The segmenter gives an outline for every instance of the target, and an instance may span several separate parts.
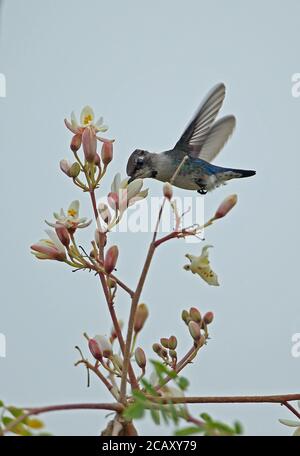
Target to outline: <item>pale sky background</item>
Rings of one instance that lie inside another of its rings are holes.
[[[234,395],[292,393],[299,392],[300,358],[291,357],[292,335],[300,332],[299,302],[299,203],[300,99],[291,96],[291,76],[299,71],[300,4],[297,0],[207,1],[143,1],[9,0],[4,3],[1,20],[0,51],[1,59],[0,70],[7,79],[7,97],[0,99],[2,168],[1,181],[1,256],[2,270],[0,331],[7,337],[7,358],[0,358],[0,399],[19,406],[111,400],[99,382],[92,377],[92,388],[86,389],[86,369],[72,367],[78,356],[73,347],[78,344],[87,352],[82,333],[107,333],[110,324],[104,300],[96,279],[87,273],[72,274],[66,266],[52,262],[39,262],[30,255],[29,245],[43,236],[44,219],[77,198],[81,201],[83,215],[91,214],[88,198],[70,183],[58,169],[59,159],[72,156],[68,149],[70,136],[62,121],[74,108],[78,114],[84,104],[91,104],[110,126],[108,136],[116,138],[115,157],[104,186],[106,192],[115,171],[124,174],[128,155],[136,148],[162,150],[174,144],[204,95],[216,83],[222,81],[227,85],[227,96],[222,113],[237,115],[237,129],[215,164],[258,170],[255,178],[234,181],[206,196],[206,215],[210,216],[224,197],[232,193],[238,193],[239,204],[229,216],[206,232],[206,241],[215,246],[210,258],[222,284],[219,288],[211,287],[182,269],[187,252],[197,254],[203,245],[172,241],[157,251],[142,298],[150,308],[150,316],[140,341],[143,348],[151,355],[151,345],[161,337],[175,333],[179,339],[182,353],[191,344],[186,328],[180,321],[181,309],[194,306],[215,312],[215,321],[211,328],[211,339],[196,363],[184,371],[191,381],[189,395]],[[205,411],[226,422],[242,421],[247,435],[288,435],[291,431],[278,423],[278,418],[294,418],[279,405],[253,405],[208,405],[191,407],[195,414]],[[58,435],[96,435],[104,426],[105,412],[74,411],[43,415],[48,431]],[[149,234],[124,234],[111,237],[120,246],[119,275],[133,287],[146,253]],[[147,419],[136,424],[144,434],[167,435],[173,430],[157,427]],[[120,292],[116,310],[121,317],[126,317],[129,307],[127,296]],[[161,195],[161,182],[147,181],[152,195]],[[93,232],[92,228],[79,235],[86,246]],[[185,196],[184,190],[176,190],[176,195]]]

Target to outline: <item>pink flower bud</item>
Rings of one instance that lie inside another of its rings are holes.
[[[207,323],[207,325],[211,324],[214,318],[214,316],[213,312],[208,312],[204,315],[203,319],[206,325]]]
[[[146,366],[146,357],[144,352],[141,347],[137,347],[135,351],[135,359],[137,364],[140,368],[144,370]]]
[[[198,309],[194,307],[190,308],[189,314],[192,320],[198,323],[202,322],[201,321],[201,315]]]
[[[64,159],[60,161],[60,167],[61,171],[67,175],[69,177],[71,177],[70,174],[71,163],[65,159]]]
[[[83,132],[82,137],[82,144],[85,158],[87,162],[92,163],[93,163],[96,158],[97,144],[96,134],[95,133],[93,129],[89,127],[86,127]]]
[[[196,342],[199,341],[201,337],[201,333],[199,324],[194,321],[190,321],[188,325],[189,331],[192,337]]]
[[[149,313],[146,305],[144,304],[139,304],[136,311],[134,323],[134,332],[136,333],[140,332],[144,325],[148,317]]]
[[[105,256],[104,263],[104,268],[107,274],[111,274],[111,273],[114,269],[116,265],[118,257],[118,248],[117,246],[113,246],[109,248]]]
[[[223,217],[236,205],[237,201],[237,195],[235,194],[233,195],[231,195],[224,199],[224,200],[219,207],[216,212],[214,216],[215,219],[218,219]]]
[[[70,237],[69,233],[67,229],[64,225],[57,223],[56,222],[55,230],[58,237],[63,245],[67,248],[69,247],[70,241]]]
[[[100,203],[98,206],[98,211],[101,217],[106,224],[109,224],[112,218],[111,213],[107,205],[103,203]]]
[[[72,138],[70,145],[70,147],[73,152],[77,152],[80,148],[81,147],[82,139],[81,134],[75,134]]]
[[[103,358],[103,354],[99,344],[98,343],[95,339],[89,339],[88,345],[91,353],[95,359],[101,362]]]
[[[163,193],[165,197],[169,200],[171,200],[173,195],[173,189],[171,184],[167,182],[163,185]]]
[[[156,343],[155,342],[152,346],[153,351],[157,354],[160,355],[161,351],[162,353],[162,348],[160,344]]]
[[[94,357],[100,361],[102,360],[101,356],[106,357],[104,358],[109,358],[111,357],[113,353],[111,343],[109,342],[105,336],[99,335],[97,335],[93,337],[95,338],[89,340],[89,346],[90,350]]]
[[[106,166],[112,161],[113,157],[113,143],[110,141],[107,141],[103,142],[101,153],[101,158],[104,165]]]

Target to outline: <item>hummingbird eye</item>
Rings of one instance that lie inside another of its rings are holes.
[[[142,166],[144,162],[144,157],[139,156],[137,159],[136,164],[137,168],[143,167]]]

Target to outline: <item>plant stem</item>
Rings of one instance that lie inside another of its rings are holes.
[[[110,295],[104,273],[99,272],[99,277],[104,293],[109,311],[113,324],[118,340],[123,355],[125,358],[125,345],[121,330],[114,308],[112,301],[111,303]],[[127,372],[128,372],[132,386],[134,389],[139,389],[138,383],[134,372],[130,362],[126,372],[125,380],[127,383]],[[99,221],[99,217],[95,195],[93,188],[89,191],[91,199],[94,213],[98,229],[99,229],[100,225]],[[103,248],[99,248],[100,252],[100,259],[103,263]]]
[[[147,395],[147,399],[157,403],[162,403],[162,404],[170,402],[174,404],[191,404],[204,403],[202,404],[211,403],[277,403],[285,405],[290,401],[300,400],[300,393],[298,394],[274,395],[244,396],[206,396],[176,397],[162,397]],[[291,411],[293,407],[288,404]],[[296,411],[298,415],[296,416],[300,417],[300,414]]]

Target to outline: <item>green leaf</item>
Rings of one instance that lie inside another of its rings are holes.
[[[234,424],[234,428],[237,435],[239,435],[243,434],[243,427],[241,423],[237,421]]]
[[[143,404],[136,402],[130,405],[124,410],[123,415],[127,420],[138,419],[142,418],[144,415],[145,409],[143,405]]]
[[[167,368],[164,364],[160,362],[155,360],[151,360],[151,362],[153,365],[157,375],[158,375],[160,380],[162,379],[164,373],[165,374],[169,376],[173,379],[177,377],[177,373],[173,370]]]
[[[172,418],[175,425],[177,425],[179,421],[179,414],[176,408],[173,403],[170,403],[169,406],[169,410],[171,417]]]
[[[27,430],[25,426],[22,424],[20,423],[16,425],[9,431],[12,433],[23,436],[31,436],[32,434],[31,432]],[[3,417],[2,420],[3,424],[6,426],[10,425],[14,420],[14,419],[7,417]]]
[[[140,402],[144,403],[148,400],[147,399],[144,393],[140,391],[134,391],[133,394],[134,399],[138,402]]]
[[[177,383],[178,387],[183,391],[184,391],[188,388],[189,384],[189,382],[187,378],[183,377],[179,377],[176,383]]]
[[[42,429],[44,427],[44,423],[40,420],[36,418],[28,418],[26,421],[26,425],[33,429]]]
[[[200,413],[200,416],[204,421],[208,423],[212,423],[213,421],[210,415],[206,413],[202,413],[201,415]]]
[[[168,414],[164,405],[162,405],[160,411],[161,409],[161,412],[163,419],[165,423],[165,424],[169,424],[169,418]]]
[[[194,426],[191,426],[183,428],[177,430],[174,435],[177,436],[186,436],[194,434],[198,434],[203,432],[203,429],[199,427]]]
[[[155,389],[152,384],[145,379],[142,379],[141,381],[147,392],[150,393],[150,394],[155,396],[159,396],[157,391]]]
[[[4,402],[0,400],[0,407],[4,407]]]
[[[22,409],[12,406],[8,407],[7,410],[16,418],[17,418],[23,414],[24,414],[24,411]]]
[[[156,425],[159,425],[160,423],[160,415],[158,410],[156,409],[150,409],[150,411],[152,419]]]

